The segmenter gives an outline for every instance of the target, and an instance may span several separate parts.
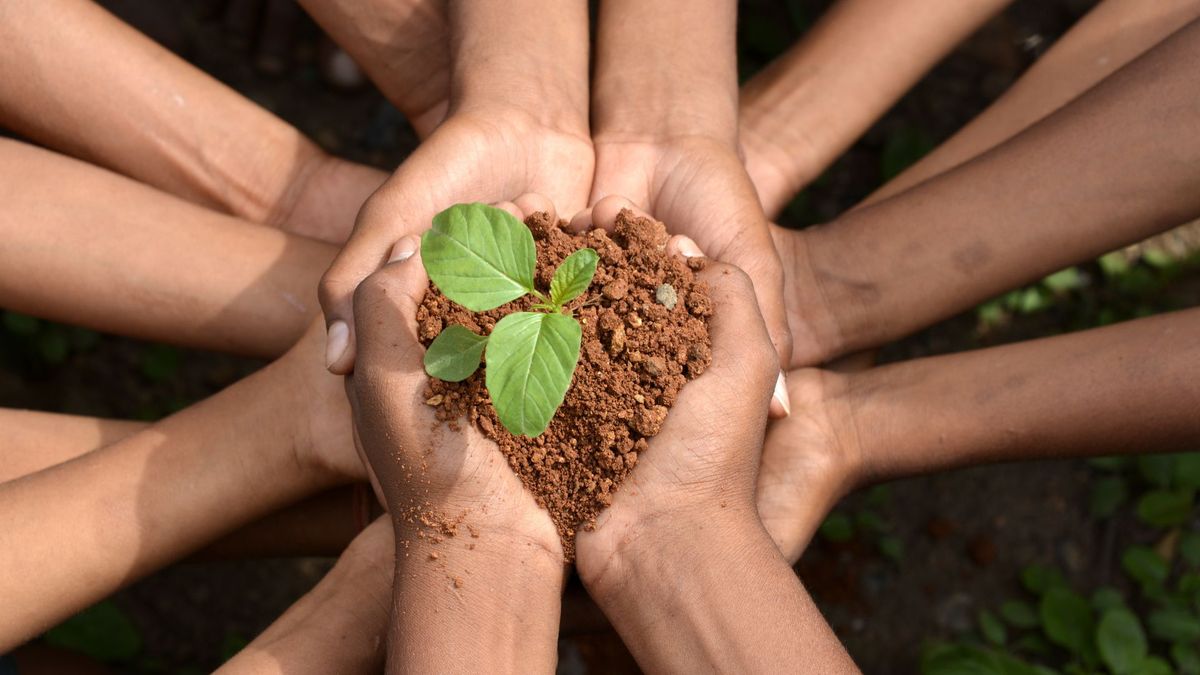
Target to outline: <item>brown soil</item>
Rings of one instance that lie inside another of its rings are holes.
[[[525,486],[550,513],[561,535],[567,560],[573,560],[576,528],[590,526],[647,447],[647,439],[657,434],[684,383],[705,371],[711,360],[707,320],[713,309],[707,286],[693,277],[704,261],[669,257],[665,252],[667,233],[663,224],[622,211],[611,236],[599,228],[573,236],[544,214],[533,214],[526,221],[534,236],[538,252],[536,283],[542,291],[548,289],[553,272],[566,256],[586,246],[597,250],[600,260],[590,289],[569,305],[583,327],[580,361],[564,402],[544,434],[536,438],[515,437],[501,425],[485,389],[483,368],[461,383],[430,380],[427,398],[437,409],[437,417],[456,428],[463,416],[498,445]],[[533,298],[523,298],[486,313],[473,313],[447,299],[431,284],[417,315],[421,339],[427,346],[447,325],[460,324],[480,334],[489,334],[497,321],[508,314],[528,308]]]

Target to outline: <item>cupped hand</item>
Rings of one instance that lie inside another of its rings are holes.
[[[798,560],[821,523],[836,503],[860,483],[862,458],[845,376],[829,371],[808,368],[789,371],[787,380],[794,412],[785,419],[772,422],[766,434],[757,484],[757,509],[762,522],[785,557],[793,564]]]
[[[279,382],[277,391],[294,399],[295,447],[298,465],[312,468],[329,477],[332,483],[343,483],[366,480],[367,472],[355,449],[350,413],[341,380],[321,366],[321,355],[324,348],[323,323],[317,318],[291,349],[267,368]]]
[[[621,555],[639,538],[661,535],[677,519],[743,527],[757,524],[754,501],[756,479],[768,408],[778,373],[778,360],[756,302],[755,290],[747,274],[730,265],[710,261],[698,277],[708,283],[715,308],[710,323],[712,366],[682,390],[660,433],[653,438],[609,506],[597,519],[594,530],[577,534],[577,569],[588,588],[615,582],[625,565]],[[696,251],[694,243],[674,236],[668,249],[681,252]]]
[[[461,111],[451,117],[400,166],[387,182],[362,206],[352,236],[321,280],[320,297],[328,325],[326,364],[334,373],[347,374],[354,366],[356,345],[353,294],[359,283],[387,261],[392,245],[405,235],[420,233],[429,227],[435,214],[456,203],[503,200],[526,193],[540,193],[566,213],[584,207],[594,165],[591,145],[585,134],[547,126],[522,112],[501,108]]]
[[[620,134],[595,136],[596,169],[591,194],[592,209],[576,217],[576,227],[592,224],[606,226],[621,208],[632,206],[665,222],[672,233],[689,236],[710,256],[743,269],[753,282],[758,304],[782,363],[791,361],[792,339],[784,306],[783,269],[753,186],[732,144],[699,136],[629,139]]]
[[[539,507],[507,463],[498,447],[470,424],[456,431],[438,421],[423,397],[428,380],[423,364],[424,349],[419,341],[416,314],[429,283],[420,259],[418,236],[408,234],[395,244],[393,260],[368,277],[354,294],[358,357],[353,374],[346,378],[346,390],[352,406],[356,441],[370,468],[372,482],[391,514],[401,542],[465,519],[472,527],[487,531],[489,538],[540,547],[560,561],[563,557],[561,542],[548,513]]]

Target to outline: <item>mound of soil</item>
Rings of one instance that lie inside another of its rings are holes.
[[[464,418],[497,444],[525,486],[551,515],[560,533],[568,561],[573,559],[576,529],[591,526],[647,446],[647,439],[657,435],[682,386],[705,371],[711,361],[708,321],[713,306],[706,285],[694,277],[705,261],[666,256],[665,247],[668,236],[663,224],[622,211],[611,236],[601,228],[573,235],[541,212],[526,219],[537,246],[536,284],[546,292],[555,269],[572,251],[591,246],[600,256],[591,288],[569,305],[583,328],[580,360],[564,402],[544,433],[537,438],[515,437],[502,426],[489,399],[482,368],[463,382],[451,383],[431,378],[426,397],[439,418],[456,429]],[[431,283],[417,314],[422,342],[428,346],[447,325],[460,324],[479,334],[488,334],[504,315],[526,309],[534,300],[528,296],[488,312],[474,313],[450,301]]]

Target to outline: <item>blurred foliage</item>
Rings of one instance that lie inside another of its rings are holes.
[[[1030,564],[1019,578],[1027,595],[1003,602],[997,609],[981,611],[975,633],[960,641],[927,646],[921,664],[922,675],[1078,675],[1107,673],[1113,675],[1200,674],[1200,522],[1195,518],[1194,497],[1200,486],[1200,452],[1132,457],[1098,458],[1089,462],[1095,470],[1090,501],[1091,516],[1100,521],[1123,517],[1134,522],[1119,531],[1125,536],[1154,544],[1128,543],[1118,556],[1122,578],[1119,586],[1103,586],[1081,593],[1058,568]]]

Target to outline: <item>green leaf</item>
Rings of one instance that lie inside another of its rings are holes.
[[[1065,587],[1056,587],[1048,590],[1041,600],[1039,611],[1044,632],[1050,640],[1077,655],[1087,654],[1093,632],[1094,619],[1092,609],[1083,597]]]
[[[971,645],[953,644],[951,645],[938,645],[925,651],[921,657],[920,671],[922,675],[1040,675],[1046,671],[1030,665],[1010,655]]]
[[[555,271],[551,284],[551,303],[561,306],[585,292],[591,283],[598,263],[598,255],[596,251],[590,248],[585,248],[576,251],[567,257]]]
[[[536,249],[532,235],[527,227],[506,211],[479,203],[453,205],[433,218],[433,227],[422,236],[421,253],[424,266],[430,278],[447,298],[470,310],[478,312],[493,309],[535,290],[533,279],[536,259]]]
[[[1177,666],[1178,672],[1182,675],[1200,675],[1200,654],[1193,645],[1185,642],[1181,642],[1173,644],[1170,651],[1171,657]]]
[[[1200,453],[1183,453],[1175,455],[1174,474],[1174,485],[1179,488],[1195,490],[1200,488]]]
[[[1122,675],[1135,672],[1148,655],[1148,646],[1145,634],[1136,616],[1126,609],[1110,609],[1104,613],[1099,623],[1096,634],[1096,643],[1102,660],[1115,675]]]
[[[56,324],[47,324],[46,328],[36,338],[38,350],[46,363],[52,365],[61,365],[70,354],[70,344],[68,334],[64,327]]]
[[[1129,576],[1141,584],[1143,588],[1156,586],[1160,586],[1166,581],[1169,572],[1167,564],[1157,553],[1148,547],[1140,546],[1132,546],[1126,550],[1122,556],[1122,567]]]
[[[854,534],[854,527],[853,522],[848,515],[836,511],[829,514],[819,527],[819,534],[830,542],[839,543],[846,542],[852,538]]]
[[[1059,293],[1080,288],[1085,285],[1085,280],[1078,269],[1074,267],[1070,267],[1059,271],[1044,278],[1042,282],[1048,289],[1054,292]]]
[[[1170,486],[1174,469],[1175,459],[1173,455],[1143,455],[1138,458],[1137,463],[1139,471],[1147,482],[1157,487],[1166,488]]]
[[[86,609],[45,633],[45,642],[51,646],[82,653],[98,661],[109,663],[128,660],[136,656],[142,648],[142,640],[137,628],[125,613],[116,604],[106,600]]]
[[[1098,262],[1105,275],[1110,277],[1119,276],[1128,271],[1130,264],[1126,257],[1122,251],[1116,251],[1104,255],[1099,258]]]
[[[488,342],[488,337],[477,335],[462,325],[455,324],[446,327],[431,343],[424,356],[424,368],[430,376],[449,382],[459,382],[470,376],[479,367],[482,354]]]
[[[1123,597],[1119,591],[1111,587],[1102,587],[1093,593],[1091,599],[1091,603],[1094,609],[1101,612],[1111,609],[1118,609],[1126,607]]]
[[[490,336],[486,359],[486,385],[500,420],[511,433],[534,437],[542,434],[565,397],[579,356],[581,340],[581,327],[575,319],[561,314],[518,312],[506,316],[497,323]]]
[[[1179,545],[1179,550],[1182,557],[1191,567],[1195,568],[1200,567],[1200,533],[1192,532],[1186,532],[1182,534]]]
[[[1174,675],[1169,663],[1156,656],[1150,656],[1143,661],[1138,668],[1137,675]]]
[[[1147,524],[1156,527],[1170,527],[1182,524],[1188,520],[1191,514],[1193,499],[1192,491],[1168,490],[1157,490],[1145,494],[1139,501],[1137,508],[1137,514],[1140,519]]]
[[[979,613],[978,621],[981,633],[987,641],[996,646],[1003,646],[1007,640],[1007,631],[1004,625],[996,615],[989,611],[984,610]]]
[[[881,154],[881,171],[882,177],[885,182],[899,174],[918,161],[935,147],[935,142],[925,131],[919,128],[906,126],[898,129],[887,138]]]
[[[1151,612],[1147,619],[1147,626],[1151,635],[1158,639],[1170,642],[1192,642],[1200,639],[1200,619],[1187,610],[1178,608],[1163,608]]]
[[[1116,471],[1124,468],[1127,462],[1127,458],[1120,456],[1110,456],[1106,457],[1100,457],[1092,458],[1087,460],[1088,464],[1094,468],[1106,471]]]
[[[1093,481],[1090,498],[1090,511],[1093,518],[1104,519],[1112,516],[1120,506],[1127,498],[1126,480],[1120,476],[1106,476]]]
[[[999,609],[1000,615],[1011,625],[1018,628],[1027,629],[1036,628],[1039,624],[1039,620],[1036,609],[1027,602],[1016,600],[1010,600],[1003,603]]]
[[[1035,595],[1042,595],[1052,588],[1065,585],[1065,580],[1061,572],[1056,568],[1038,564],[1034,564],[1025,568],[1021,574],[1021,582],[1027,590]]]

